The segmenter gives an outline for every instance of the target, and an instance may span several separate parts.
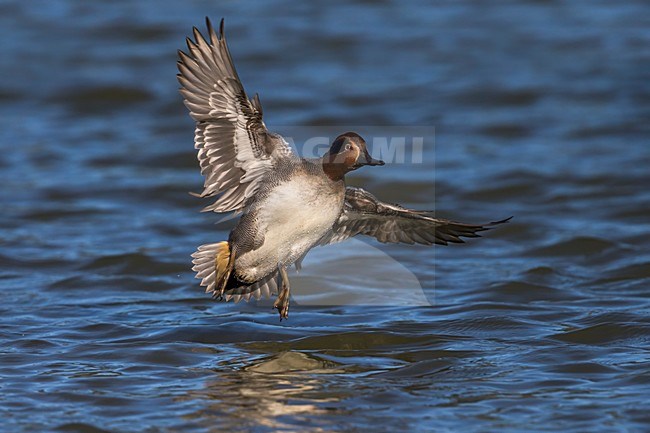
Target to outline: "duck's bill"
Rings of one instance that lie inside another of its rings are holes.
[[[365,155],[360,157],[354,167],[354,168],[358,168],[365,165],[374,166],[380,166],[385,165],[384,161],[372,158],[367,152]]]
[[[366,165],[375,166],[381,166],[385,165],[385,161],[381,160],[370,158]]]

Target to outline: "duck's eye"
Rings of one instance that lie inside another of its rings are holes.
[[[345,150],[348,151],[350,151],[352,149],[352,145],[349,143],[348,142],[345,146]]]

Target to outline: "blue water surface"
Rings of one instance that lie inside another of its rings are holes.
[[[645,1],[573,1],[303,2],[126,1],[121,2],[42,1],[0,3],[0,290],[0,424],[5,431],[124,432],[220,431],[236,432],[425,431],[458,432],[581,431],[647,431],[650,423],[650,217],[650,8]],[[419,160],[360,170],[348,179],[387,201],[474,223],[515,216],[510,223],[466,244],[435,248],[379,244],[369,239],[316,250],[293,280],[314,292],[294,294],[290,320],[280,322],[269,301],[253,304],[218,303],[203,293],[191,270],[190,255],[198,245],[225,239],[234,221],[213,225],[220,216],[198,212],[207,203],[188,195],[203,185],[193,147],[193,125],[177,91],[176,53],[195,25],[203,29],[206,14],[216,23],[224,16],[232,55],[248,93],[260,92],[268,128],[282,132],[354,129],[370,136],[393,130],[434,131]],[[400,293],[407,283],[381,286],[394,273],[381,255],[415,276],[428,305],[411,305]],[[331,294],[350,303],[318,301]]]

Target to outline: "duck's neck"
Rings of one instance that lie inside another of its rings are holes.
[[[321,159],[323,171],[330,180],[335,181],[340,181],[344,180],[345,174],[349,171],[348,167],[344,164],[339,162],[334,162],[326,155]]]

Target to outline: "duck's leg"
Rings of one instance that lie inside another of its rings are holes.
[[[280,320],[284,319],[288,319],[289,302],[290,292],[290,288],[289,279],[285,267],[279,265],[279,270],[282,281],[281,289],[278,294],[278,296],[274,304],[274,308],[278,309],[280,316]]]

